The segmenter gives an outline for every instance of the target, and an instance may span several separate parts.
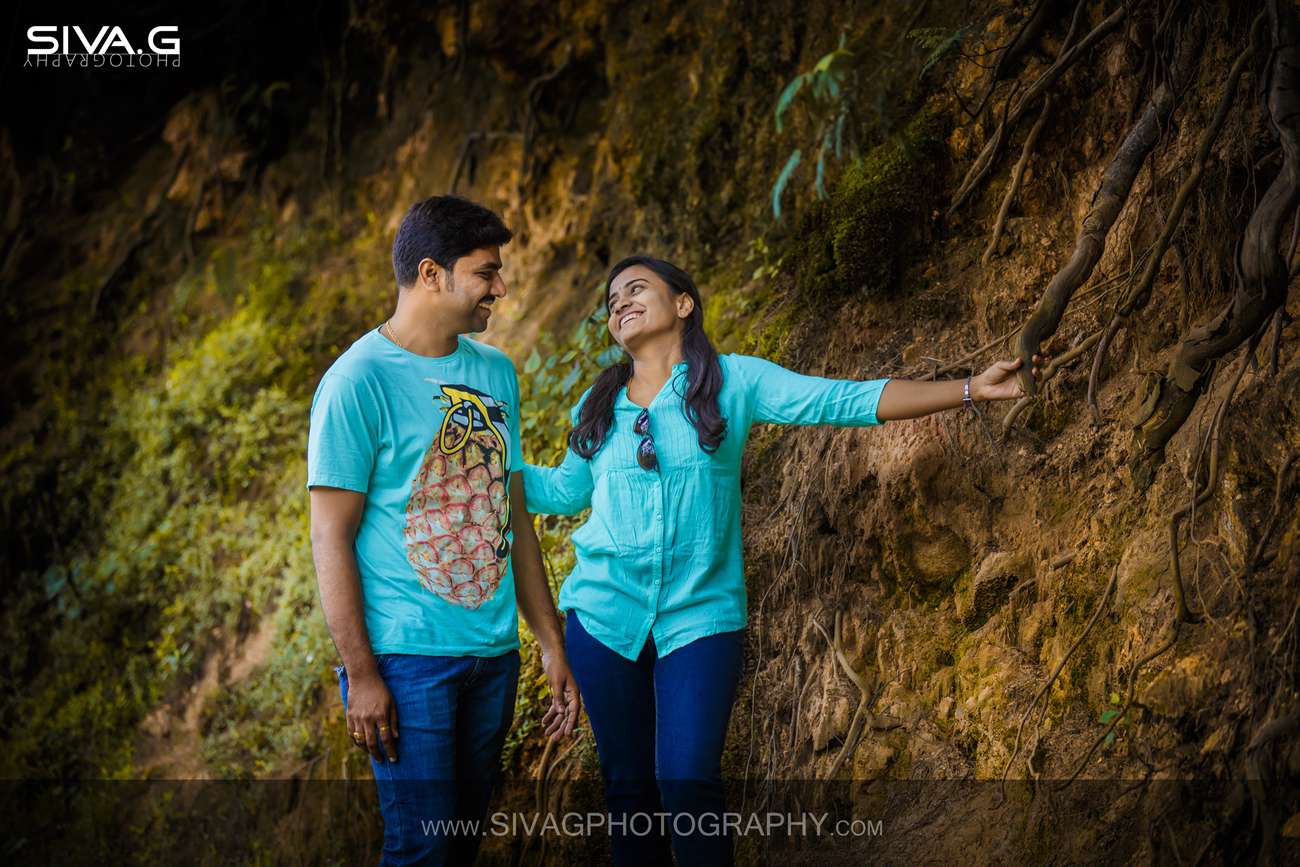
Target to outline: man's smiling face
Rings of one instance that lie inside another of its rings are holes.
[[[463,332],[481,332],[487,328],[495,302],[507,295],[507,287],[501,275],[502,263],[498,246],[477,249],[455,260],[451,273],[441,268],[441,274],[447,279],[443,289],[442,307],[445,313],[461,322]]]

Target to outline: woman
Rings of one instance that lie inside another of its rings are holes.
[[[527,506],[532,513],[572,514],[591,506],[591,516],[573,535],[577,563],[561,588],[558,607],[567,612],[565,647],[595,734],[602,770],[616,864],[669,863],[669,833],[679,864],[730,864],[732,844],[722,831],[721,754],[740,671],[747,613],[740,528],[740,464],[751,423],[871,425],[962,406],[964,387],[972,399],[997,400],[1023,395],[1014,373],[1020,361],[1002,362],[967,380],[923,382],[893,379],[853,381],[804,376],[757,357],[717,354],[703,330],[701,295],[690,276],[666,261],[635,255],[614,265],[607,283],[608,328],[628,359],[604,370],[572,410],[569,447],[559,468],[524,467]],[[1033,356],[1035,377],[1044,359]]]

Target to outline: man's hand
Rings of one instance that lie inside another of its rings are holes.
[[[983,372],[971,379],[971,398],[975,400],[994,400],[1017,399],[1025,395],[1024,389],[1015,373],[1022,363],[1022,359],[1018,357],[1012,360],[996,362]],[[1032,358],[1031,372],[1035,380],[1040,383],[1049,359],[1046,355],[1035,354]]]
[[[377,761],[398,762],[395,740],[398,736],[396,706],[385,683],[377,672],[348,677],[348,705],[345,709],[349,735],[357,747],[369,753]]]
[[[342,658],[348,681],[348,706],[345,710],[349,736],[357,746],[382,762],[386,750],[390,761],[398,761],[393,741],[397,734],[396,709],[390,693],[378,672],[365,625],[360,580],[353,545],[365,501],[364,493],[315,484],[310,491],[312,553],[315,561],[322,608],[330,632]]]
[[[561,652],[543,653],[542,662],[551,689],[552,701],[542,720],[544,734],[554,740],[572,733],[580,713],[581,705],[579,690],[568,664],[565,655]]]

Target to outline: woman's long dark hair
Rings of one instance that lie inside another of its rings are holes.
[[[623,259],[613,266],[606,283],[606,298],[616,276],[631,265],[642,265],[653,271],[677,294],[687,293],[695,303],[686,320],[682,336],[682,349],[687,365],[687,386],[683,409],[686,417],[695,427],[700,448],[709,453],[716,451],[725,436],[726,420],[720,414],[718,399],[723,379],[717,353],[704,332],[702,300],[697,286],[689,275],[669,262],[644,255],[635,255]],[[581,409],[579,419],[569,438],[570,445],[577,454],[589,460],[603,445],[613,421],[613,407],[618,391],[630,381],[633,365],[625,355],[624,360],[608,367],[598,375]]]

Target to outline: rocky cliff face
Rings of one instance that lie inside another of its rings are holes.
[[[101,736],[75,755],[76,766],[223,774],[239,767],[325,778],[362,769],[336,729],[338,694],[318,676],[331,649],[313,602],[299,455],[313,381],[341,346],[390,308],[389,239],[410,201],[451,188],[498,208],[518,234],[506,251],[510,294],[487,336],[524,362],[536,346],[561,359],[524,384],[533,412],[561,418],[591,370],[590,350],[570,357],[611,262],[637,250],[670,258],[697,276],[719,348],[765,355],[804,372],[840,377],[954,377],[1029,350],[1024,323],[1055,358],[1051,378],[1032,401],[862,429],[762,429],[752,440],[745,470],[745,527],[751,622],[747,669],[725,759],[727,775],[765,781],[842,778],[857,810],[893,823],[871,852],[1049,853],[1278,858],[1294,850],[1300,759],[1295,678],[1300,561],[1294,456],[1300,445],[1300,374],[1292,320],[1297,159],[1295,10],[1287,6],[1071,4],[728,4],[468,3],[414,13],[385,4],[344,18],[315,79],[202,88],[171,105],[103,188],[68,187],[66,157],[14,157],[4,276],[18,291],[6,317],[24,352],[10,368],[5,431],[10,568],[22,581],[6,625],[27,649],[5,676],[34,690],[9,706],[74,736],[100,709],[66,710],[71,698],[122,664],[140,670]],[[510,760],[518,776],[547,776],[552,803],[596,771],[590,742],[557,757],[536,738],[535,690],[525,692]],[[563,427],[544,422],[533,454],[555,453]],[[267,719],[298,725],[291,763]],[[1050,782],[1075,777],[1102,782],[1049,797]],[[89,640],[96,663],[78,670],[66,656]],[[903,784],[1009,778],[1027,786]],[[204,587],[204,598],[157,596],[157,587]],[[748,789],[748,808],[787,808]],[[565,525],[546,537],[561,563]],[[31,770],[21,743],[10,763]]]

